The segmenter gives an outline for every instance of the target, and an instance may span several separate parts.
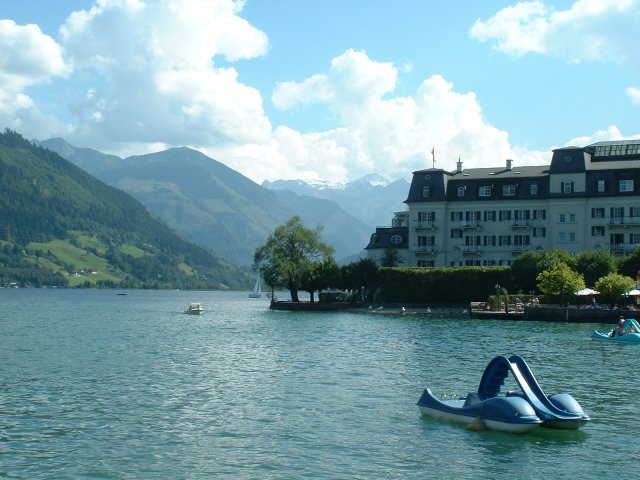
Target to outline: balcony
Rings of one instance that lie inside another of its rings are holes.
[[[626,253],[635,251],[640,245],[640,244],[636,244],[614,243],[606,244],[606,248],[610,251],[614,253],[624,254]]]
[[[520,245],[513,245],[511,249],[512,253],[512,255],[517,255],[521,253],[526,252],[531,250],[531,245],[527,244],[522,244]]]
[[[621,217],[618,216],[614,217],[609,217],[609,225],[612,227],[619,226],[625,228],[629,226],[636,226],[640,225],[640,217],[635,216],[631,217]]]
[[[462,221],[461,224],[461,228],[464,230],[479,230],[482,228],[478,220],[468,220],[466,221]]]
[[[459,250],[464,254],[462,255],[481,255],[482,253],[482,247],[479,245],[468,245],[464,244],[466,245],[460,245],[456,248]]]
[[[531,229],[532,227],[531,223],[529,219],[514,219],[512,225],[512,229]]]
[[[436,221],[432,220],[417,220],[419,221],[414,221],[414,226],[415,230],[436,230],[437,226]]]
[[[439,252],[437,246],[433,245],[417,245],[419,246],[414,246],[412,249],[413,253],[417,255],[435,255]]]

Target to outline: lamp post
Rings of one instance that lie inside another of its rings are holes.
[[[496,310],[500,311],[500,288],[501,288],[500,284],[497,283],[495,286],[496,292]]]

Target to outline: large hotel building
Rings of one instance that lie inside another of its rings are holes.
[[[464,169],[460,160],[455,171],[430,168],[414,172],[406,203],[408,210],[396,213],[391,227],[378,227],[366,248],[369,257],[380,263],[388,249],[396,249],[402,261],[401,266],[435,267],[440,266],[483,266],[510,265],[515,255],[532,250],[559,249],[574,255],[586,250],[605,249],[622,255],[640,247],[640,139],[636,140],[599,142],[585,147],[566,147],[553,150],[551,165],[516,167],[511,159],[499,167]]]

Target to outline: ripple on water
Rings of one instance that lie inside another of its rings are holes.
[[[113,291],[39,290],[0,290],[4,318],[0,322],[0,476],[23,478],[320,478],[324,479],[457,478],[629,478],[629,457],[637,453],[635,400],[640,397],[640,385],[622,371],[635,368],[638,348],[592,342],[589,337],[594,326],[441,318],[393,317],[339,313],[301,314],[268,311],[268,300],[250,300],[244,293],[129,291],[127,296],[116,296]],[[486,364],[497,354],[521,353],[547,393],[572,393],[594,420],[581,431],[563,432],[543,429],[524,436],[468,431],[464,427],[421,417],[415,403],[426,385],[438,394],[463,394],[476,388]],[[204,303],[207,312],[198,318],[181,313],[191,300]]]

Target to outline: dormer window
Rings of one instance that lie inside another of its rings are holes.
[[[515,196],[516,186],[512,184],[508,185],[504,185],[503,188],[503,196]]]
[[[606,192],[605,191],[605,180],[598,180],[597,183],[597,192],[602,193]]]
[[[464,197],[465,193],[466,186],[459,186],[457,189],[457,196],[460,197]]]
[[[537,195],[538,193],[538,185],[536,184],[531,184],[529,188],[530,192],[530,195]]]
[[[423,189],[423,198],[430,198],[431,195],[430,186],[424,186]]]
[[[573,182],[562,182],[561,185],[562,193],[567,194],[569,194],[573,192]]]
[[[490,197],[491,195],[491,186],[480,186],[479,189],[479,196],[482,197]]]
[[[619,192],[633,192],[634,190],[634,181],[632,180],[620,180],[619,185]]]
[[[390,240],[390,241],[392,244],[397,245],[401,243],[402,241],[402,236],[400,235],[393,235]]]

